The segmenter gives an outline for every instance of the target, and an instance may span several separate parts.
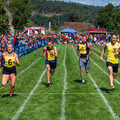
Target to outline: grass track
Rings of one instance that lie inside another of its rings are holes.
[[[66,101],[65,106],[65,116],[66,120],[113,120],[113,118],[105,104],[98,93],[95,86],[94,85],[87,74],[85,72],[85,80],[88,82],[85,84],[81,84],[80,81],[80,71],[78,62],[78,58],[75,55],[73,50],[72,45],[67,45],[66,54],[66,58],[65,63],[67,71],[67,87],[65,97]],[[58,51],[58,56],[57,67],[54,76],[51,77],[51,81],[52,83],[50,87],[48,89],[45,85],[46,81],[47,83],[46,72],[43,77],[41,82],[35,91],[36,94],[32,95],[30,99],[25,106],[25,107],[17,120],[59,120],[61,115],[62,94],[58,94],[58,93],[62,93],[64,86],[64,78],[65,72],[63,64],[65,49],[65,45],[61,45]],[[110,87],[108,79],[108,76],[102,71],[91,61],[90,62],[90,73],[93,78],[101,91],[113,109],[117,116],[120,116],[119,109],[120,101],[119,103],[120,95],[118,94],[111,94],[114,93],[120,93],[119,85],[118,84],[114,82],[114,84],[116,88],[113,92],[109,90]],[[30,93],[30,92],[34,87],[35,86],[44,70],[45,70],[44,59],[42,58],[24,73],[17,77],[15,93]],[[0,118],[2,118],[2,120],[10,120],[16,113],[19,108],[23,103],[23,101],[27,98],[28,94],[16,94],[16,96],[11,99],[10,100],[6,94],[5,95],[1,94],[0,103]],[[27,67],[33,62],[39,58],[38,53],[41,54],[41,48],[32,53],[21,58],[20,60],[21,66],[18,70],[18,74],[24,69]],[[100,62],[99,58],[94,54],[91,57],[92,60],[101,67],[104,71],[108,73],[105,63],[106,62]],[[9,84],[6,88],[1,91],[1,93],[8,93],[9,91]],[[95,53],[100,57],[100,53],[94,50]],[[97,46],[95,46],[96,49],[101,50],[101,47]],[[75,51],[77,49],[76,44],[74,47]],[[119,82],[119,73],[117,79]],[[55,94],[50,94],[52,93],[57,93]],[[75,94],[77,93],[82,93],[80,94]],[[58,45],[56,45],[57,47],[58,49]],[[37,94],[40,93],[42,94]],[[71,93],[73,94],[68,94]]]
[[[84,95],[79,97],[83,98],[82,99],[80,107],[81,106],[83,106],[79,108],[83,108],[81,110],[81,116],[80,118],[84,120],[94,120],[98,119],[98,120],[100,119],[105,120],[110,119],[108,120],[113,119],[111,115],[107,109],[103,101],[100,96],[101,95]],[[97,77],[96,73],[97,75],[97,72],[99,76],[100,75],[98,71],[96,70],[98,69],[94,69],[95,67],[91,62],[90,60],[90,73],[95,81]],[[88,77],[87,80],[88,81],[90,82],[90,85],[89,85],[91,88],[92,89],[97,92],[97,91],[94,85],[88,76],[89,75],[85,75]],[[86,88],[84,91],[86,94],[87,92],[88,84],[85,84]],[[110,116],[105,116],[105,114],[107,114]],[[75,49],[77,49],[76,46]],[[93,70],[94,72],[94,73],[92,72]],[[85,105],[84,103],[85,101]]]

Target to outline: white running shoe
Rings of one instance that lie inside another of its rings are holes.
[[[83,85],[85,82],[85,80],[82,80]]]

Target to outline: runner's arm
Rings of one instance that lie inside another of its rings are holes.
[[[0,61],[2,61],[4,54],[3,52],[0,58]]]
[[[106,44],[102,51],[101,55],[100,60],[103,61],[103,55],[105,52],[107,48],[108,44]]]
[[[92,45],[89,44],[90,54],[89,52],[88,57],[93,53],[93,50]]]
[[[79,44],[77,46],[77,53],[80,58],[80,55]]]
[[[18,60],[18,56],[19,55],[15,54],[15,64],[16,62],[17,66],[20,66],[19,59]]]
[[[0,58],[0,68],[1,66],[2,63],[1,62],[3,58],[4,53],[3,52]]]
[[[120,43],[118,43],[119,49],[118,47],[117,51],[120,52]]]
[[[58,48],[54,47],[55,53],[51,52],[49,53],[55,56],[57,59],[58,57],[57,53],[57,49]]]
[[[41,58],[46,50],[46,47],[45,46],[41,55]]]

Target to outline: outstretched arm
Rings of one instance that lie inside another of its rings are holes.
[[[3,58],[3,54],[4,54],[3,52],[0,58],[0,68],[1,66],[1,62]],[[0,71],[1,71],[1,70],[0,69]]]
[[[89,44],[90,54],[89,52],[88,57],[93,53],[93,49],[91,44],[90,46],[90,42]]]
[[[44,47],[43,52],[42,52],[41,56],[42,58],[45,51],[46,51],[46,47]]]
[[[2,61],[4,54],[3,52],[0,58],[0,63]]]
[[[119,49],[118,47],[117,51],[120,52],[120,43],[118,43]]]
[[[57,49],[58,48],[54,47],[55,52],[53,53],[51,50],[50,54],[54,55],[57,59],[58,58]]]
[[[15,54],[15,64],[16,62],[17,66],[20,66],[19,59],[18,60],[18,56],[19,55]]]
[[[106,44],[102,51],[101,55],[100,60],[103,61],[103,55],[105,52],[107,48],[107,44]]]
[[[79,44],[77,46],[77,53],[80,58],[80,55]]]

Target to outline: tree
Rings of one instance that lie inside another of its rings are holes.
[[[15,31],[14,29],[21,30],[23,30],[24,26],[31,24],[32,24],[29,19],[31,15],[32,11],[31,12],[32,8],[31,4],[29,0],[1,0],[0,3],[0,31],[8,29],[11,34],[13,35]]]
[[[120,13],[118,9],[115,9],[117,8],[112,5],[112,4],[108,4],[108,5],[104,7],[99,10],[97,20],[96,18],[98,26],[102,28],[106,28],[107,30],[111,32],[118,33],[120,32]]]
[[[82,21],[81,17],[77,15],[78,14],[71,12],[73,13],[68,13],[68,21],[73,22],[82,22]]]
[[[113,32],[116,33],[120,33],[120,12],[119,12],[115,10],[114,11],[109,21],[109,24],[108,29]]]
[[[0,2],[0,32],[2,32],[7,29],[8,29],[9,25],[8,27],[8,15],[7,17],[6,12],[4,8],[4,2]]]
[[[112,4],[108,4],[108,5],[104,7],[99,10],[97,20],[96,18],[97,22],[98,26],[99,24],[99,27],[104,28],[108,28],[109,24],[109,21],[112,15],[114,7]]]
[[[30,0],[12,0],[9,4],[9,6],[8,7],[11,12],[12,12],[13,16],[13,22],[12,22],[14,26],[15,29],[18,30],[23,30],[24,26],[26,26],[26,25],[29,21],[29,19],[31,15],[32,11],[31,12],[32,8],[32,7],[29,1]]]

